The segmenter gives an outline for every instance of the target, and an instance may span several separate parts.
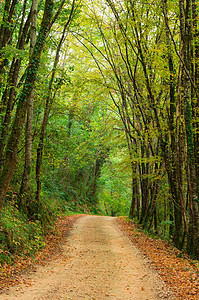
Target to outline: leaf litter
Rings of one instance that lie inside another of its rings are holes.
[[[199,262],[192,260],[185,254],[173,246],[170,246],[166,241],[159,239],[153,239],[149,237],[142,231],[138,227],[135,222],[124,217],[116,218],[121,229],[125,232],[132,242],[132,243],[138,247],[145,256],[149,259],[152,266],[159,274],[169,288],[172,292],[174,300],[199,300]]]
[[[4,265],[0,265],[0,294],[6,290],[11,286],[23,283],[29,286],[31,283],[28,278],[21,277],[24,273],[29,271],[36,272],[37,266],[40,265],[45,265],[49,260],[56,259],[60,254],[63,250],[62,246],[68,235],[70,230],[72,227],[75,221],[83,215],[74,215],[70,216],[58,217],[55,226],[55,232],[48,234],[45,238],[45,245],[43,249],[35,254],[34,257],[24,257],[17,255],[13,255],[14,263],[10,264],[6,263]]]
[[[186,255],[166,242],[160,239],[153,239],[142,232],[137,226],[135,222],[127,220],[128,219],[122,217],[116,219],[120,227],[127,235],[133,243],[150,261],[150,265],[157,271],[173,294],[172,300],[178,299],[189,300],[195,300],[199,299],[199,271],[198,262],[192,260]],[[37,265],[46,265],[47,261],[58,258],[63,250],[62,246],[65,241],[74,222],[83,215],[72,215],[74,216],[59,217],[56,224],[56,234],[52,233],[45,238],[45,247],[33,257],[24,258],[16,255],[14,264],[4,264],[0,270],[0,293],[5,291],[11,286],[23,283],[28,286],[32,284],[27,274],[26,278],[21,276],[27,271],[36,271]],[[64,256],[62,259],[64,265]]]

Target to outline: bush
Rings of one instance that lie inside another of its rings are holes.
[[[0,230],[0,262],[1,264],[5,262],[11,262],[12,258],[11,254],[30,255],[44,246],[43,235],[43,231],[41,223],[39,220],[33,221],[29,221],[26,216],[19,212],[19,210],[13,205],[9,205],[11,206],[6,205],[2,210]]]

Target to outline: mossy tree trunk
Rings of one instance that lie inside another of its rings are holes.
[[[27,119],[26,123],[25,140],[25,162],[21,185],[18,197],[18,204],[20,209],[25,213],[27,213],[27,206],[26,202],[27,198],[27,194],[29,185],[29,180],[31,168],[32,156],[32,135],[33,113],[33,109],[34,95],[35,93],[33,88],[28,99],[27,108]],[[38,0],[33,0],[31,9],[32,13],[31,27],[30,42],[30,58],[32,56],[36,41],[36,34],[37,18]]]
[[[197,41],[193,40],[193,33],[197,34],[197,26],[196,19],[197,19],[195,7],[195,1],[186,0],[188,1],[179,0],[180,18],[180,34],[182,46],[182,57],[183,61],[182,80],[182,96],[184,103],[184,115],[186,132],[187,154],[189,189],[189,199],[190,221],[189,228],[188,251],[197,258],[199,258],[199,190],[198,167],[198,151],[199,147],[198,130],[198,120],[197,122],[198,112],[197,114],[199,97],[196,87],[198,86],[198,63],[197,61],[198,53],[192,49],[193,46],[197,49]],[[195,62],[194,73],[191,67],[192,67],[194,62]],[[192,45],[195,41],[196,45]]]
[[[73,0],[71,9],[70,14],[68,20],[65,25],[59,43],[57,47],[54,63],[52,72],[51,77],[48,88],[46,100],[46,104],[42,123],[40,131],[39,142],[37,149],[36,170],[36,182],[37,186],[36,195],[36,202],[39,206],[40,201],[41,185],[41,174],[42,160],[44,144],[44,140],[50,112],[52,105],[56,95],[56,88],[54,94],[52,94],[52,90],[57,68],[59,61],[61,47],[64,41],[66,33],[66,31],[71,21],[73,14],[75,6],[75,0]],[[57,86],[58,90],[59,86]]]
[[[11,114],[14,106],[13,103],[15,102],[16,90],[19,74],[21,63],[21,58],[17,58],[17,59],[14,57],[11,64],[6,85],[6,87],[3,93],[0,106],[0,113],[2,117],[0,138],[0,155],[1,159],[0,164],[2,167],[3,163],[4,150],[6,143],[6,139],[8,135],[9,130],[8,130],[11,120]],[[25,8],[26,4],[24,4],[23,14],[22,15],[19,33],[18,34],[18,41],[16,47],[19,51],[24,49],[25,41],[29,28],[32,14],[30,13],[32,12],[29,13],[26,20],[24,25],[24,21],[26,14],[26,10]]]
[[[8,140],[5,155],[5,162],[2,171],[0,175],[0,210],[1,212],[4,202],[4,201],[8,187],[14,173],[17,159],[17,152],[19,140],[21,135],[25,120],[26,113],[28,100],[34,87],[34,82],[35,82],[40,60],[41,53],[49,30],[49,26],[53,10],[53,0],[46,0],[45,5],[43,17],[41,25],[40,30],[31,59],[26,71],[26,76],[22,91],[19,95],[17,101],[18,103],[10,134]]]
[[[11,29],[12,20],[18,0],[12,0],[14,1],[8,0],[5,1],[4,10],[3,21],[0,30],[0,51],[4,47],[9,43],[11,42],[12,34],[13,33]],[[0,75],[3,73],[5,64],[6,66],[6,59],[2,56],[2,52],[0,55]],[[0,77],[0,89],[2,84],[1,77],[1,75]]]

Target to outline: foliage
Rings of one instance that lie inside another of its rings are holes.
[[[131,170],[129,170],[128,165],[124,159],[123,154],[125,150],[123,149],[114,149],[114,151],[109,152],[109,157],[106,161],[102,168],[101,174],[98,180],[98,198],[99,206],[104,213],[108,215],[116,216],[121,215],[128,215],[131,199],[131,182],[129,179]]]
[[[29,255],[33,255],[33,254],[44,246],[43,235],[43,229],[39,220],[33,221],[28,221],[26,216],[25,216],[19,212],[16,206],[8,204],[10,205],[5,206],[2,212],[1,218],[0,239],[1,248],[0,263],[2,264],[5,262],[11,262],[12,258],[11,254]]]
[[[198,4],[194,1],[179,1],[178,5],[172,0],[156,1],[151,3],[130,1],[65,1],[62,8],[60,2],[50,0],[40,1],[37,17],[37,44],[32,57],[30,53],[30,37],[32,33],[30,13],[32,1],[17,1],[7,1],[14,6],[12,10],[1,1],[0,34],[0,174],[0,208],[8,212],[3,217],[5,230],[9,230],[9,219],[13,213],[17,229],[22,221],[24,232],[16,231],[28,238],[30,228],[29,221],[45,230],[61,212],[75,211],[113,215],[128,214],[147,230],[168,240],[172,240],[179,249],[187,250],[189,254],[198,257],[199,242],[198,193],[199,153],[198,134]],[[18,239],[9,245],[15,251],[24,247]],[[29,95],[34,89],[34,106],[31,113],[29,109]],[[14,187],[16,195],[12,200],[8,196],[10,187]],[[29,134],[26,134],[30,117],[33,123]],[[2,242],[8,247],[10,232],[6,241],[5,234]],[[26,191],[23,193],[24,179],[26,183]],[[29,167],[25,165],[29,154]],[[27,137],[32,137],[30,146]],[[27,233],[24,227],[27,221]],[[48,11],[53,13],[51,19]]]
[[[56,221],[54,229],[48,232],[48,233],[42,241],[44,245],[39,251],[35,251],[31,256],[26,253],[22,256],[16,253],[12,253],[12,262],[5,263],[1,265],[0,272],[0,289],[7,289],[14,284],[21,283],[21,275],[26,270],[30,271],[35,270],[38,264],[45,264],[51,257],[51,259],[55,257],[63,251],[61,246],[63,242],[67,236],[75,220],[76,220],[81,216],[79,215],[61,216],[63,217],[58,217]],[[8,257],[8,254],[6,257],[8,261]]]

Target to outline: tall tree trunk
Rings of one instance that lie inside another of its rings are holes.
[[[49,30],[49,22],[50,24],[53,8],[53,0],[46,0],[45,5],[43,17],[40,30],[32,56],[28,67],[26,71],[26,79],[24,84],[23,89],[18,98],[18,104],[10,135],[7,144],[6,150],[5,161],[3,169],[0,175],[0,210],[1,212],[6,194],[10,181],[13,176],[15,169],[17,157],[17,152],[19,140],[21,135],[25,119],[27,107],[27,103],[30,96],[31,92],[34,87],[34,82],[35,82],[40,60],[41,53]]]
[[[135,176],[137,168],[137,163],[132,164],[132,196],[130,209],[129,214],[129,218],[133,219],[135,215],[135,210],[138,196],[137,191],[138,189],[137,184],[138,186],[137,178]]]
[[[192,32],[191,23],[191,1],[189,0],[183,1],[179,0],[180,16],[180,29],[182,45],[182,53],[184,65],[183,64],[182,81],[182,94],[184,102],[185,126],[186,130],[187,142],[187,158],[190,182],[190,199],[189,203],[190,209],[190,216],[191,218],[190,223],[189,234],[190,234],[188,247],[190,252],[197,258],[199,258],[199,193],[199,180],[197,177],[197,160],[195,156],[195,149],[198,147],[197,142],[196,135],[194,132],[193,124],[193,120],[194,112],[193,113],[194,102],[191,98],[191,93],[190,80],[187,71],[190,75],[191,66],[190,62],[191,58],[191,36]]]
[[[12,19],[15,9],[18,0],[12,0],[14,1],[8,0],[5,1],[4,11],[3,20],[0,30],[0,50],[7,45],[7,44],[11,42],[12,34],[11,28],[10,26],[12,23]],[[3,69],[6,64],[6,60],[1,53],[0,56],[0,75],[3,73]],[[0,90],[1,88],[2,83],[1,79],[1,75],[0,77]]]
[[[1,166],[3,163],[3,157],[6,140],[7,137],[9,132],[9,127],[11,119],[11,113],[13,109],[15,97],[17,82],[19,74],[21,63],[21,58],[17,59],[14,58],[11,65],[10,70],[7,81],[7,86],[3,94],[1,103],[0,114],[3,116],[1,125],[0,146],[0,156],[2,160],[0,163]],[[18,42],[16,48],[20,50],[24,49],[24,47],[25,41],[30,24],[31,16],[31,11],[29,14],[23,28],[23,21],[25,17],[25,9],[26,3],[24,3],[24,7],[22,19],[19,33],[18,38]]]
[[[54,62],[53,69],[50,82],[49,85],[47,94],[45,110],[40,132],[39,144],[37,148],[36,170],[36,181],[37,185],[36,196],[36,202],[38,206],[40,205],[40,201],[41,183],[41,174],[42,160],[44,144],[44,141],[46,129],[48,123],[48,119],[51,108],[55,96],[56,90],[53,97],[51,94],[52,94],[52,88],[54,81],[57,66],[59,62],[59,57],[62,44],[65,38],[65,36],[66,30],[69,25],[71,21],[74,10],[75,4],[75,0],[73,0],[71,11],[67,22],[64,27],[61,38],[58,45],[56,52],[55,60]]]
[[[27,213],[27,205],[26,203],[27,199],[27,195],[29,184],[29,180],[31,168],[32,156],[32,135],[33,113],[34,91],[34,87],[30,94],[29,100],[27,104],[27,119],[26,123],[25,140],[25,162],[21,185],[18,197],[18,204],[20,209],[25,213]],[[36,34],[37,18],[38,0],[33,0],[32,3],[32,9],[31,7],[32,13],[31,29],[30,40],[30,59],[32,55],[36,43]]]

